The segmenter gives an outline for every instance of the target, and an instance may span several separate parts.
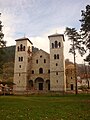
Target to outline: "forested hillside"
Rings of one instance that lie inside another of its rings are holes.
[[[0,79],[6,81],[13,81],[14,65],[15,51],[15,46],[12,46],[8,47],[0,48],[0,54],[1,52],[0,56],[1,60],[0,58]]]
[[[15,53],[15,47],[17,46],[11,46],[3,48],[4,53],[2,57],[3,59],[4,64],[5,63],[13,61],[14,63]]]

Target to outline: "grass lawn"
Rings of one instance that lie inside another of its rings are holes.
[[[85,95],[85,94],[83,95],[75,95],[53,96],[34,96],[24,97],[26,96],[0,96],[0,120],[90,120],[90,94]]]

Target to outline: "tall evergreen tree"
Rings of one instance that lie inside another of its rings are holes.
[[[2,26],[3,28],[2,21],[0,19],[0,48],[3,47],[7,46],[6,45],[6,41],[3,40],[4,36],[3,32],[2,31]],[[0,15],[1,17],[1,12]]]
[[[0,19],[0,69],[0,73],[2,73],[2,64],[3,66],[2,56],[4,53],[3,49],[1,49],[2,48],[6,46],[6,41],[3,40],[4,36],[3,31],[2,33],[2,29],[3,25],[2,26],[2,21]],[[1,14],[0,12],[0,16],[1,18]]]
[[[65,36],[66,34],[68,36],[68,40],[70,40],[72,44],[71,43],[71,47],[69,51],[70,52],[74,55],[74,69],[75,75],[75,79],[76,87],[75,85],[76,89],[77,90],[75,90],[77,95],[78,92],[77,87],[77,80],[76,67],[76,50],[78,50],[81,56],[83,55],[85,51],[83,46],[82,48],[81,46],[81,36],[80,35],[75,28],[69,28],[67,27],[65,32]]]
[[[81,13],[82,19],[80,20],[81,24],[81,31],[83,42],[83,43],[86,47],[86,50],[89,51],[89,53],[87,57],[86,56],[86,61],[88,61],[90,65],[90,6],[90,5],[87,5],[86,8],[85,12],[84,10],[81,11],[82,15]]]
[[[68,40],[70,40],[72,44],[71,45],[70,43],[71,47],[69,51],[70,53],[71,51],[71,53],[76,55],[76,51],[77,49],[79,53],[82,57],[84,55],[85,51],[84,47],[81,46],[81,41],[82,43],[81,36],[77,31],[75,28],[69,28],[67,27],[65,31],[65,35],[69,36],[68,37]],[[74,54],[74,52],[75,52],[75,53]]]

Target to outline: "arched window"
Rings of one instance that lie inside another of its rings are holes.
[[[59,59],[59,54],[57,54],[57,59]]]
[[[60,48],[61,47],[61,43],[59,41],[58,47]]]
[[[19,68],[21,68],[21,65],[19,65]]]
[[[57,42],[56,40],[55,42],[55,48],[57,48],[58,47]]]
[[[58,72],[56,72],[56,75],[58,75]]]
[[[38,60],[36,60],[37,65],[38,64]]]
[[[19,56],[18,60],[20,61],[21,59]]]
[[[34,74],[34,70],[32,70],[32,74]]]
[[[58,66],[58,63],[56,63],[56,66]]]
[[[23,48],[23,51],[25,51],[25,45]]]
[[[46,59],[44,59],[44,63],[46,63]]]
[[[23,61],[23,57],[21,57],[21,61]]]
[[[18,52],[19,50],[19,45],[17,48]]]
[[[42,74],[43,72],[43,68],[40,68],[39,70],[39,74]]]
[[[54,54],[54,59],[56,59],[56,54]]]
[[[50,70],[48,70],[48,73],[50,73]]]
[[[52,43],[52,48],[54,48],[54,43]]]
[[[40,55],[40,58],[42,58],[42,55]]]
[[[22,43],[20,46],[20,51],[22,51],[23,47]]]

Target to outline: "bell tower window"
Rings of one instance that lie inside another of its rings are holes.
[[[23,48],[23,51],[25,51],[25,45]]]
[[[37,65],[38,64],[38,60],[36,60]]]
[[[61,45],[61,44],[60,41],[58,46],[60,49]]]
[[[21,61],[23,61],[23,57],[21,57]]]
[[[54,59],[56,59],[56,54],[54,54]]]
[[[20,62],[20,57],[18,59]]]
[[[57,48],[58,44],[57,46],[57,41],[55,41],[55,48]]]
[[[19,45],[17,48],[18,52],[19,50]]]
[[[20,51],[22,51],[23,47],[22,43],[20,46]]]
[[[59,59],[59,54],[57,54],[57,59]]]

